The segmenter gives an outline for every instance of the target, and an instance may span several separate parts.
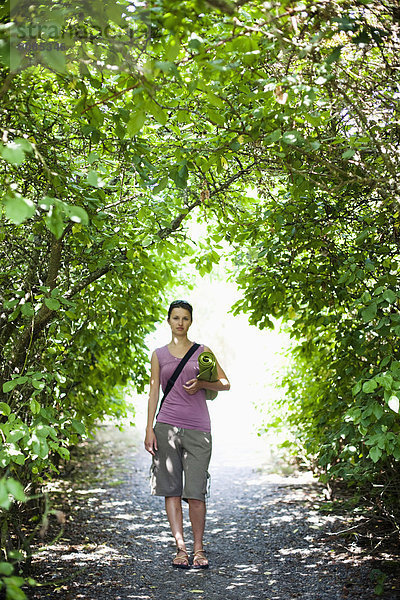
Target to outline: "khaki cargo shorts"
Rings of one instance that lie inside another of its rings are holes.
[[[151,494],[168,497],[170,496],[181,497],[186,501],[190,499],[205,500],[209,492],[209,481],[210,477],[208,471],[212,448],[212,440],[211,433],[176,427],[165,423],[157,422],[154,428],[157,440],[158,449],[153,457],[151,469]]]

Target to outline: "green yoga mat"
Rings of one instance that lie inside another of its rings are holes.
[[[198,379],[211,382],[218,380],[218,376],[215,356],[214,356],[212,352],[206,351],[200,354],[198,358],[199,370]],[[207,400],[212,400],[216,398],[218,392],[213,390],[205,390]]]

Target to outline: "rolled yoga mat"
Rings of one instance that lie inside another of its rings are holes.
[[[218,381],[218,375],[216,361],[215,357],[212,352],[206,351],[200,354],[198,358],[199,370],[198,379],[211,382]],[[211,390],[206,390],[206,399],[211,400],[215,399],[218,393],[217,391]]]

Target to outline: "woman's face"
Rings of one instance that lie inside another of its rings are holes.
[[[178,336],[186,335],[190,326],[192,322],[190,313],[188,310],[181,307],[177,307],[172,309],[168,322],[171,328],[172,333]]]

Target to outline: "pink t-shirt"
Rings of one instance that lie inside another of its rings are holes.
[[[194,429],[206,432],[211,432],[211,427],[210,418],[205,395],[205,390],[200,390],[192,395],[188,394],[182,385],[188,381],[197,377],[199,371],[198,362],[198,357],[204,350],[204,346],[200,345],[183,368],[170,392],[167,396],[157,417],[157,421],[178,427],[190,429]],[[162,390],[164,391],[168,381],[175,370],[181,359],[173,356],[166,345],[156,349],[156,352],[160,367],[160,379]]]

